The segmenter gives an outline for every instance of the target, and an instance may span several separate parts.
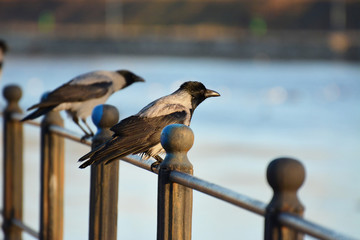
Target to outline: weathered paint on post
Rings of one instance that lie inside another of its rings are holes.
[[[113,240],[117,239],[118,188],[119,176],[119,161],[117,160],[108,164],[92,165],[91,170],[90,197],[90,211],[89,234],[89,240]],[[97,126],[98,130],[92,141],[92,149],[93,149],[109,140],[114,133],[109,129],[119,121],[119,113],[117,109],[110,105],[100,105],[94,108],[92,116],[93,122]]]
[[[304,211],[304,207],[299,200],[296,193],[303,183],[305,178],[305,170],[301,162],[290,158],[279,158],[272,161],[267,168],[267,180],[273,190],[273,198],[266,208],[265,221],[265,240],[299,240],[303,239],[303,234],[293,229],[281,225],[278,220],[278,213],[284,212],[296,215],[302,218]]]
[[[192,211],[192,189],[170,181],[169,176],[173,170],[190,174],[193,175],[193,167],[189,160],[188,161],[187,153],[193,145],[194,137],[192,130],[187,126],[179,124],[175,124],[167,126],[163,129],[161,137],[161,143],[166,152],[166,156],[160,167],[158,179],[158,199],[157,232],[157,240],[174,240],[178,239],[185,240],[191,240]]]
[[[40,207],[40,240],[54,240],[63,239],[63,220],[64,198],[64,138],[50,131],[49,126],[56,125],[61,127],[65,126],[59,112],[54,112],[52,111],[46,114],[41,123],[41,184]]]
[[[12,223],[12,219],[22,220],[23,186],[23,126],[21,122],[12,119],[11,115],[15,113],[23,113],[18,104],[18,103],[21,98],[22,94],[21,88],[13,84],[8,86],[3,89],[3,95],[7,101],[7,105],[4,111],[4,130],[3,128],[4,135],[3,139],[4,143],[4,149],[3,182],[4,186],[3,199],[3,218],[4,216],[2,227],[4,234],[5,240],[16,239],[21,239],[22,230],[18,228]]]

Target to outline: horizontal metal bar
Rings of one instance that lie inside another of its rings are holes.
[[[81,140],[81,138],[83,137],[76,133],[59,126],[54,125],[50,125],[49,130],[58,135],[77,142],[87,145],[91,146],[92,142],[89,140]]]
[[[172,171],[170,174],[170,180],[193,189],[230,203],[258,214],[264,216],[265,214],[267,204],[253,199],[218,185],[211,183],[188,174],[176,171]],[[280,213],[278,218],[281,224],[309,235],[320,239],[329,240],[355,240],[355,239],[326,228],[294,215],[287,213]]]
[[[240,207],[263,216],[265,215],[266,204],[260,201],[252,199],[246,196],[231,190],[218,185],[201,179],[188,174],[175,171],[170,172],[170,180],[177,183],[199,191],[212,196]]]
[[[11,117],[14,120],[21,121],[23,119],[24,115],[20,113],[13,113],[12,112]],[[41,124],[40,122],[32,120],[28,120],[25,122],[24,123],[35,126],[40,126]]]
[[[21,221],[17,219],[12,219],[12,224],[13,224],[24,231],[25,232],[32,236],[36,238],[39,238],[39,233],[34,230],[28,226],[26,225]]]
[[[76,133],[59,126],[53,125],[52,124],[49,128],[52,132],[68,139],[87,145],[91,146],[91,141],[87,140],[81,140],[81,138],[83,137]],[[21,121],[21,119],[25,116],[22,114],[18,113],[14,113],[10,116],[15,120]],[[36,126],[41,126],[41,123],[37,121],[31,120],[29,120],[23,123]]]
[[[288,213],[280,213],[278,217],[279,222],[283,225],[299,231],[319,239],[328,240],[355,240],[355,238],[349,237],[319,225],[304,219]]]

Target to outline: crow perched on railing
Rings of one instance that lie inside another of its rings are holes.
[[[47,94],[41,101],[41,102],[30,107],[28,110],[37,108],[36,110],[21,120],[24,121],[36,118],[47,113],[52,110],[57,111],[65,110],[71,116],[73,121],[80,127],[85,134],[84,139],[94,135],[87,123],[86,119],[92,112],[93,108],[97,105],[105,103],[109,96],[115,92],[125,88],[135,82],[144,82],[144,79],[127,70],[121,70],[117,71],[96,71],[83,74],[78,76]],[[79,119],[83,122],[89,131],[88,133],[79,123]]]
[[[218,92],[208,89],[200,82],[189,81],[182,84],[178,90],[171,94],[158,99],[152,102],[146,106],[136,114],[122,120],[111,128],[114,134],[111,140],[93,150],[79,159],[79,161],[85,161],[79,168],[84,168],[94,163],[108,163],[120,157],[126,156],[130,154],[141,154],[145,159],[152,157],[156,159],[158,165],[163,159],[158,155],[164,152],[160,142],[160,137],[162,129],[168,125],[177,123],[189,126],[193,114],[196,107],[207,98],[221,96]]]

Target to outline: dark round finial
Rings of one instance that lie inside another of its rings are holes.
[[[102,104],[97,106],[93,109],[92,116],[92,120],[94,124],[95,124],[97,128],[109,128],[116,124],[119,120],[119,114],[118,110],[114,106],[106,104]]]
[[[3,95],[5,99],[9,102],[18,102],[22,96],[22,92],[21,88],[17,85],[7,85],[3,90]]]
[[[186,152],[190,150],[193,144],[194,140],[194,135],[192,131],[188,126],[181,124],[173,124],[167,126],[162,130],[161,137],[161,143],[166,152]]]
[[[268,182],[274,191],[284,191],[286,190],[295,191],[299,189],[303,183],[305,179],[305,169],[303,165],[300,161],[294,159],[288,158],[279,158],[274,160],[268,165],[267,172],[267,178]]]

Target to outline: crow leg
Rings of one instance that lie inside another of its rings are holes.
[[[155,155],[154,158],[158,163],[159,161],[159,165],[163,160],[164,159],[159,156],[159,155]]]
[[[151,171],[155,172],[153,171],[156,169],[158,169],[163,160],[159,155],[156,155],[152,157],[157,161],[151,164]]]
[[[94,133],[93,132],[87,123],[86,119],[82,119],[82,121],[89,131],[91,136],[94,136]]]
[[[71,119],[73,119],[74,123],[80,127],[80,128],[85,134],[81,139],[82,142],[86,139],[92,136],[93,136],[93,135],[92,131],[91,133],[89,133],[80,125],[78,117],[75,116]]]

